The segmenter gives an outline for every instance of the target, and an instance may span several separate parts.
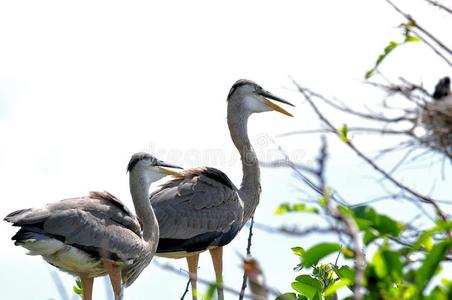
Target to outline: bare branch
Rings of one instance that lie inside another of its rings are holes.
[[[437,1],[428,0],[424,0],[427,2],[432,5],[437,7],[451,14],[452,14],[452,9],[449,8],[442,4]]]
[[[190,277],[187,282],[185,290],[182,296],[181,296],[180,300],[184,300],[185,297],[189,291],[190,281]]]
[[[277,228],[261,223],[255,223],[255,227],[260,230],[264,231],[268,233],[277,234],[281,234],[298,237],[302,238],[310,234],[329,234],[336,233],[349,235],[349,232],[345,229],[334,226],[328,227],[313,226],[302,229],[300,229],[296,226],[288,227],[289,226],[284,226]]]
[[[254,215],[251,219],[250,225],[249,228],[249,233],[246,251],[248,258],[251,254],[251,249],[252,241],[254,220]],[[244,271],[242,284],[239,297],[239,300],[242,300],[245,294],[245,290],[247,286],[247,275],[246,271]]]

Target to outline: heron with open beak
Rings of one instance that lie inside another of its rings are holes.
[[[178,176],[160,187],[150,195],[150,202],[153,207],[160,226],[160,238],[156,256],[187,259],[192,289],[192,299],[197,300],[197,290],[196,281],[199,253],[209,249],[212,259],[216,276],[218,299],[224,299],[223,291],[222,264],[223,247],[233,240],[240,230],[252,216],[259,202],[261,190],[258,160],[249,139],[247,129],[248,119],[252,114],[270,111],[276,111],[287,116],[293,115],[276,103],[293,106],[291,103],[272,94],[250,80],[238,80],[231,88],[227,97],[227,120],[232,140],[240,154],[242,163],[243,175],[241,186],[237,188],[224,172],[214,168],[204,167],[185,170]]]

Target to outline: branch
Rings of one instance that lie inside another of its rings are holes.
[[[428,37],[433,41],[441,48],[445,51],[450,55],[452,55],[452,50],[450,49],[432,34],[425,29],[420,25],[408,14],[404,12],[398,7],[390,0],[385,0],[386,2],[392,6],[395,10],[409,21],[416,28]]]
[[[295,226],[291,228],[284,226],[277,228],[261,223],[255,223],[254,226],[258,229],[264,231],[268,233],[277,234],[282,234],[292,236],[300,237],[300,238],[310,234],[326,234],[333,233],[344,234],[349,235],[349,232],[345,229],[334,226],[327,227],[313,226],[301,229]]]
[[[451,9],[440,3],[436,1],[428,0],[424,0],[427,2],[432,5],[437,7],[451,14],[452,14],[452,9]]]
[[[185,290],[182,296],[181,296],[180,300],[184,300],[185,297],[189,291],[190,281],[190,277],[187,282]]]
[[[423,202],[430,204],[434,208],[436,213],[442,220],[447,221],[448,219],[435,200],[427,196],[423,195],[398,181],[375,163],[368,157],[363,153],[348,139],[345,143],[352,151],[366,162],[375,170],[385,177],[389,181],[395,185],[395,186],[404,190],[416,198],[417,198]],[[292,80],[294,84],[297,88],[300,93],[304,96],[307,101],[321,120],[325,124],[340,138],[341,134],[332,124],[320,111],[311,98],[307,93],[305,89],[301,87],[298,83]],[[449,235],[452,236],[452,234],[449,230]]]
[[[252,233],[254,222],[254,215],[251,219],[251,221],[249,231],[248,242],[246,250],[247,256],[248,257],[250,257],[251,253],[251,249],[253,232]],[[247,275],[246,271],[244,271],[243,278],[243,280],[239,296],[239,300],[242,300],[244,296],[246,287],[247,287]]]

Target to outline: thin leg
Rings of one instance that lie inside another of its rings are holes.
[[[223,250],[222,246],[217,248],[211,249],[209,250],[212,258],[213,263],[216,276],[217,290],[218,296],[218,300],[224,300],[223,283],[222,272],[223,266],[222,262]]]
[[[198,266],[199,254],[197,254],[186,257],[189,271],[190,275],[190,279],[192,290],[192,298],[193,300],[197,300],[197,293],[198,295],[197,288],[197,270]]]
[[[115,298],[115,300],[120,300],[122,297],[122,287],[121,282],[122,284],[121,273],[120,269],[114,262],[107,260],[103,260],[103,265],[110,278],[111,283],[113,290]]]
[[[83,292],[83,300],[92,300],[93,281],[93,278],[89,278],[85,276],[81,275],[80,276]]]

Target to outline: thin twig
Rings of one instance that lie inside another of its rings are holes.
[[[451,14],[452,14],[452,9],[451,9],[446,6],[442,4],[437,1],[428,0],[424,0],[427,2],[432,5],[437,7]]]
[[[180,300],[184,300],[185,297],[189,291],[190,281],[190,277],[187,282],[185,290],[180,299]]]
[[[254,226],[258,229],[264,231],[268,233],[278,234],[282,234],[291,236],[300,237],[300,238],[305,237],[310,234],[327,234],[336,233],[349,235],[348,231],[342,228],[335,226],[325,227],[313,226],[301,229],[295,226],[290,228],[286,226],[278,227],[274,227],[261,223],[255,223]]]
[[[251,254],[251,249],[253,232],[254,218],[252,215],[249,230],[249,232],[247,245],[246,252],[248,258]],[[245,294],[245,292],[247,285],[247,275],[245,271],[244,271],[242,284],[239,296],[239,300],[242,300]]]

